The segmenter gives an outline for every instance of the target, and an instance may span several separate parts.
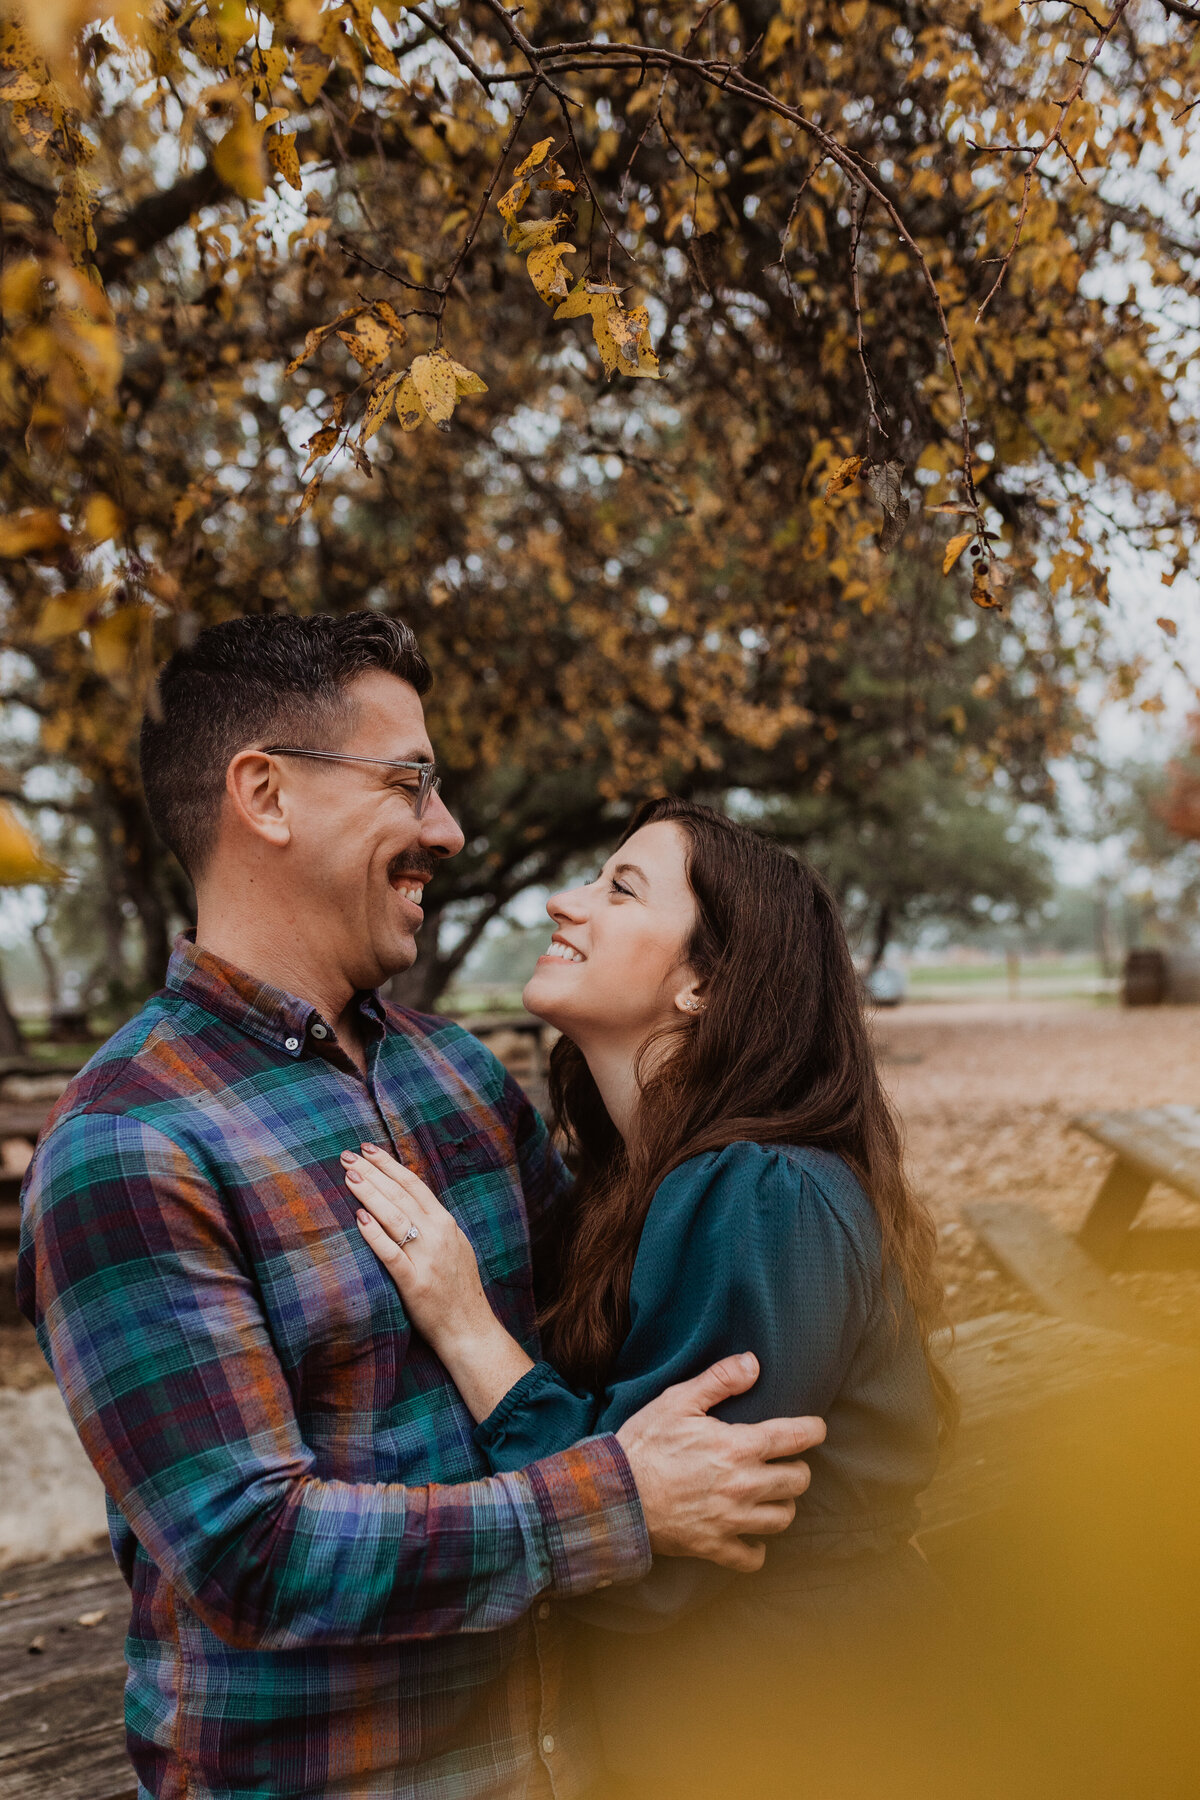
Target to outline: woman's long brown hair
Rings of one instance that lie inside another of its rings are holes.
[[[602,1385],[629,1327],[629,1289],[640,1236],[653,1194],[671,1170],[689,1158],[742,1140],[816,1146],[843,1157],[872,1201],[880,1222],[885,1262],[895,1269],[918,1321],[944,1425],[954,1420],[954,1395],[929,1346],[943,1319],[943,1293],[935,1266],[936,1228],[905,1182],[899,1126],[881,1086],[863,1011],[861,991],[834,898],[816,871],[765,836],[700,805],[665,798],[642,806],[625,835],[655,822],[673,822],[687,838],[687,876],[696,904],[696,924],[680,958],[704,984],[705,1009],[672,1025],[645,1046],[639,1060],[639,1119],[654,1125],[638,1131],[632,1155],[615,1129],[580,1050],[564,1036],[555,1046],[550,1059],[550,1097],[578,1179],[556,1239],[544,1250],[542,1332],[550,1359],[569,1378],[593,1387]]]

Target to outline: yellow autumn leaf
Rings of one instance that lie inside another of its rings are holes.
[[[517,221],[508,229],[507,240],[510,246],[517,254],[523,254],[552,242],[561,226],[567,222],[567,215],[561,212],[552,218],[544,220]]]
[[[554,243],[535,249],[530,253],[527,265],[530,278],[540,298],[547,303],[568,294],[567,272],[562,265],[563,258],[577,253],[575,245]]]
[[[8,803],[0,800],[0,886],[20,886],[34,883],[57,882],[63,878],[63,871],[47,858],[32,835],[19,820]]]
[[[295,512],[292,516],[291,523],[295,523],[311,509],[320,491],[323,480],[323,474],[319,472],[309,483],[305,489]]]
[[[969,531],[952,537],[946,544],[943,560],[943,574],[948,574],[954,566],[971,540],[973,532]]]
[[[770,67],[781,55],[793,38],[793,24],[787,19],[778,15],[769,23],[759,56],[759,62],[764,69]]]
[[[548,137],[536,143],[515,172],[514,181],[519,181],[544,162],[553,144],[553,138]]]
[[[306,447],[310,453],[301,474],[305,474],[314,461],[330,453],[336,445],[340,432],[336,425],[329,425],[321,428],[307,442]]]
[[[411,375],[407,372],[403,377],[396,392],[395,403],[397,418],[402,430],[407,433],[416,430],[425,418],[425,410]]]
[[[96,543],[106,542],[118,536],[124,524],[123,514],[108,495],[98,493],[91,496],[86,503],[84,514],[84,528],[89,539]]]
[[[444,351],[435,351],[415,358],[409,372],[414,387],[429,418],[440,428],[447,428],[457,403],[458,391],[452,361]]]
[[[291,64],[292,77],[305,103],[310,105],[315,102],[330,74],[332,62],[321,50],[316,43],[304,42],[297,45],[292,53]]]
[[[123,607],[92,625],[89,630],[93,663],[99,673],[120,689],[129,690],[140,653],[148,649],[152,616],[147,606]]]
[[[374,390],[365,409],[358,441],[364,445],[379,429],[393,405],[396,390],[401,380],[400,374],[390,374]]]
[[[528,199],[531,191],[531,183],[525,179],[514,183],[498,200],[497,207],[507,226],[511,227],[517,214]]]
[[[233,124],[217,145],[213,153],[213,166],[224,183],[241,198],[258,201],[264,197],[266,189],[266,166],[263,151],[263,134],[250,115],[249,109],[244,106],[239,109]]]
[[[592,328],[594,340],[600,353],[602,364],[606,377],[611,377],[618,367],[621,359],[620,347],[610,327],[610,320],[614,312],[618,311],[615,304],[611,304],[606,310],[592,310]]]
[[[54,133],[56,122],[52,109],[40,98],[13,104],[11,117],[26,146],[33,154],[42,155]]]
[[[1001,596],[992,593],[986,561],[982,558],[974,564],[972,577],[971,598],[978,606],[987,609],[1001,605]]]
[[[555,319],[566,319],[607,312],[611,308],[620,292],[618,288],[580,281],[553,314]]]
[[[26,69],[2,67],[0,71],[0,100],[16,103],[35,99],[41,91],[42,84]]]
[[[299,160],[296,148],[296,133],[273,133],[266,138],[266,152],[273,168],[291,187],[299,190],[302,186]]]
[[[85,628],[90,617],[94,615],[107,597],[107,587],[86,588],[53,595],[44,605],[32,633],[33,641],[40,644],[52,643],[76,634]]]
[[[267,48],[256,48],[251,55],[251,67],[255,75],[259,77],[268,91],[279,83],[287,67],[288,53],[282,44],[275,44]]]
[[[852,455],[842,460],[834,471],[827,483],[824,496],[826,500],[850,487],[858,478],[863,466],[864,458]]]
[[[403,346],[407,340],[408,332],[404,321],[389,302],[384,299],[374,302],[374,310],[381,319],[398,344]]]
[[[464,396],[488,392],[487,385],[480,376],[451,358],[451,369],[454,375],[458,396]]]
[[[617,338],[621,354],[620,368],[626,375],[660,378],[659,360],[651,342],[648,309],[642,305],[622,315],[624,333]]]
[[[340,331],[336,334],[345,343],[351,354],[365,371],[370,371],[379,365],[387,354],[391,345],[391,334],[382,322],[368,313],[359,318],[354,332]]]
[[[43,508],[0,517],[0,558],[16,558],[55,548],[65,541],[66,533],[53,509]]]
[[[11,322],[15,315],[32,315],[38,308],[41,297],[42,271],[38,262],[32,256],[12,259],[0,274],[0,309]]]

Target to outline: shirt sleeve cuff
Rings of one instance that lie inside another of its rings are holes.
[[[650,1570],[652,1558],[643,1511],[629,1463],[615,1435],[589,1438],[558,1455],[533,1464],[524,1471],[540,1514],[551,1567],[551,1591],[565,1597],[639,1579]]]
[[[551,1365],[544,1361],[540,1361],[527,1370],[504,1395],[490,1414],[476,1426],[473,1434],[475,1443],[485,1450],[495,1443],[514,1415],[546,1388],[559,1386],[559,1378]]]

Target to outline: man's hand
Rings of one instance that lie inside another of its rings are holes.
[[[690,1381],[671,1387],[633,1416],[615,1433],[630,1463],[645,1516],[652,1550],[658,1554],[699,1557],[742,1572],[754,1572],[764,1564],[765,1546],[743,1542],[743,1533],[759,1537],[783,1532],[795,1517],[795,1502],[809,1486],[810,1472],[804,1463],[780,1462],[824,1441],[825,1423],[817,1418],[778,1419],[755,1424],[728,1424],[706,1417],[711,1407],[753,1386],[760,1370],[756,1357],[746,1354],[723,1360]]]

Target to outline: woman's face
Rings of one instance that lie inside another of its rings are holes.
[[[695,977],[683,958],[696,918],[696,904],[686,877],[687,840],[680,827],[663,820],[640,828],[611,856],[595,882],[553,895],[546,908],[556,927],[547,951],[541,957],[523,995],[525,1007],[579,1043],[604,1037],[638,1046],[657,1028],[698,1004]]]

